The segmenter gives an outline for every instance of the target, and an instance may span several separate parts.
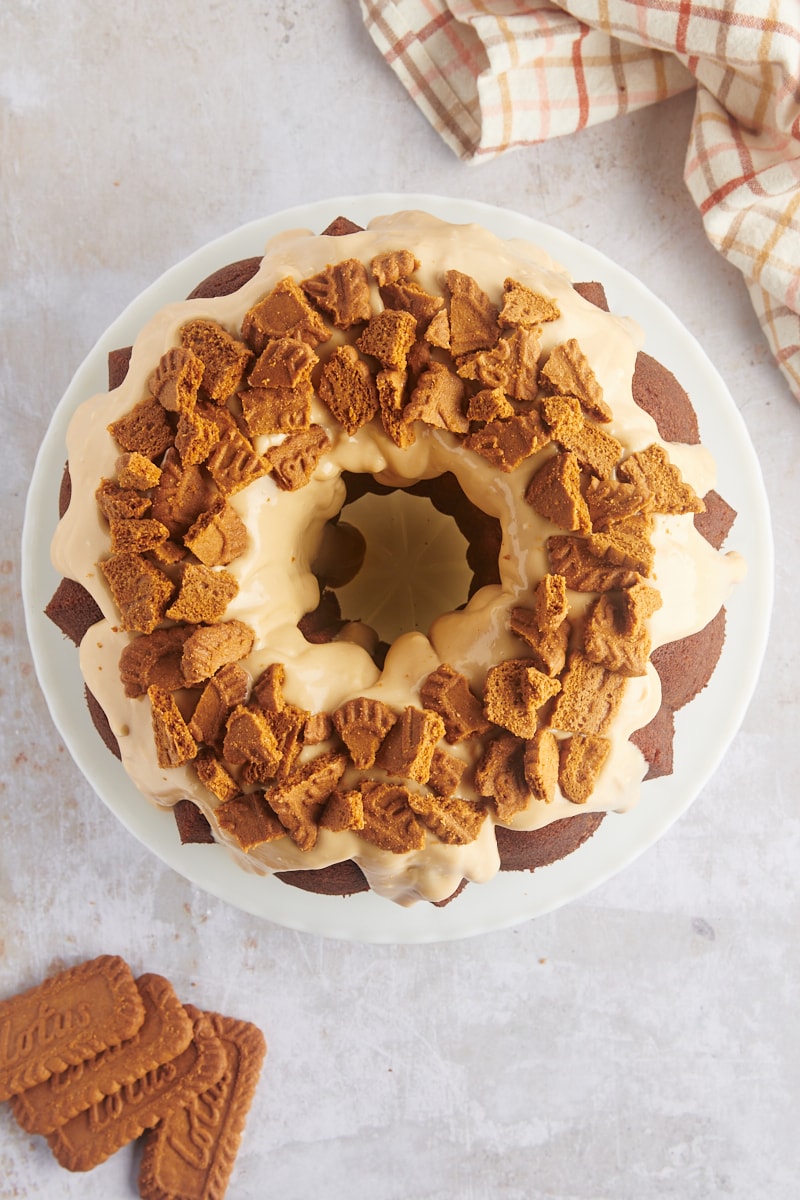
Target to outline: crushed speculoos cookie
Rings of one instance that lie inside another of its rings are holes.
[[[206,683],[195,706],[194,711],[188,723],[190,731],[198,743],[204,743],[208,746],[215,746],[222,742],[228,719],[234,710],[246,702],[249,684],[249,674],[237,663],[229,663],[222,666]],[[184,628],[184,632],[191,633],[189,629]]]
[[[452,845],[466,845],[476,840],[488,814],[484,805],[477,805],[455,796],[422,795],[410,792],[408,798],[409,806],[426,827],[432,831],[442,842]]]
[[[287,704],[278,712],[267,712],[267,720],[275,736],[280,756],[280,762],[276,772],[277,782],[285,782],[293,771],[304,744],[303,739],[304,729],[310,713],[294,705]]]
[[[458,374],[463,378],[479,382],[489,389],[501,388],[505,394],[519,401],[534,401],[539,393],[538,370],[540,348],[539,329],[518,328],[509,335],[501,337],[491,349],[476,352],[459,360]]]
[[[241,621],[233,620],[210,626],[202,626],[195,629],[185,643],[182,656],[182,670],[188,687],[203,683],[214,675],[226,663],[237,662],[250,653],[254,639],[253,630]]]
[[[613,415],[603,396],[602,389],[589,362],[576,339],[572,338],[554,348],[541,370],[542,385],[556,393],[577,398],[582,408],[588,413],[604,422],[610,421]]]
[[[294,842],[302,850],[311,850],[316,843],[319,819],[326,803],[336,788],[347,766],[347,755],[329,751],[299,766],[285,783],[268,791],[266,797],[268,803]]]
[[[382,370],[376,376],[376,382],[381,420],[384,430],[396,445],[402,449],[412,445],[416,439],[413,424],[405,417],[407,372],[396,370]]]
[[[532,738],[526,741],[523,756],[523,768],[524,776],[532,795],[539,801],[549,804],[553,801],[558,780],[559,764],[559,742],[550,729],[541,729],[536,732]]]
[[[132,639],[122,650],[119,661],[120,677],[126,697],[134,698],[145,694],[149,686],[156,685],[163,690],[172,691],[185,687],[181,661],[183,646],[192,630],[178,625],[166,628],[159,628],[148,634],[143,634]]]
[[[465,389],[463,382],[445,364],[433,361],[419,377],[403,413],[406,422],[419,420],[426,424],[453,432],[465,434],[470,430],[464,407]]]
[[[493,738],[487,743],[482,757],[476,766],[475,775],[476,786],[481,796],[493,802],[498,819],[502,822],[509,822],[514,815],[528,807],[529,791],[524,771],[524,754],[525,742],[511,734],[503,733]]]
[[[503,302],[499,315],[500,326],[531,328],[556,320],[561,316],[560,310],[556,302],[511,278],[505,278]]]
[[[480,422],[484,424],[497,420],[507,420],[515,415],[515,410],[501,387],[482,389],[470,397],[468,401],[467,416],[470,422]]]
[[[223,746],[223,759],[237,767],[249,762],[257,763],[266,770],[268,777],[274,776],[280,762],[280,755],[277,740],[266,715],[259,710],[245,705],[237,705],[227,718]]]
[[[334,727],[347,748],[354,765],[359,769],[368,769],[374,764],[376,755],[384,739],[398,719],[398,714],[381,700],[365,697],[358,697],[344,703],[331,714]]]
[[[416,322],[412,314],[402,310],[384,309],[373,315],[355,343],[363,353],[378,359],[384,368],[403,370],[406,364],[407,355],[416,338]]]
[[[380,295],[386,309],[403,311],[408,313],[415,319],[417,335],[421,335],[427,330],[437,314],[445,309],[442,297],[433,295],[424,290],[419,284],[412,280],[400,280],[381,286]]]
[[[613,564],[594,554],[587,538],[571,535],[552,535],[546,541],[551,571],[564,576],[568,589],[584,592],[590,591],[603,592],[615,588],[631,587],[639,578],[635,570]]]
[[[562,575],[547,573],[534,589],[534,607],[516,606],[510,612],[509,627],[512,632],[523,639],[532,651],[531,660],[534,666],[545,674],[552,676],[560,674],[565,664],[571,626],[568,615],[569,609],[566,593],[566,581]]]
[[[282,490],[295,491],[307,485],[322,457],[331,446],[330,438],[322,426],[314,424],[307,429],[288,434],[281,444],[269,448],[263,456],[272,469],[275,482]]]
[[[370,269],[373,276],[380,287],[407,279],[419,268],[420,264],[413,253],[406,249],[386,252],[377,255],[371,260]]]
[[[286,836],[287,832],[267,803],[262,792],[254,791],[227,800],[216,808],[214,818],[220,829],[234,839],[242,850],[246,852],[266,843],[274,841]]]
[[[652,646],[645,621],[662,605],[660,593],[642,582],[627,589],[603,593],[588,610],[584,628],[584,651],[587,657],[610,670],[628,676],[640,676],[645,674]]]
[[[437,746],[433,752],[427,784],[433,793],[441,797],[452,796],[456,794],[467,766],[465,760]]]
[[[319,359],[313,348],[299,338],[283,337],[269,342],[258,358],[250,373],[248,381],[251,387],[270,388],[295,388],[310,382],[311,374]]]
[[[150,556],[156,564],[163,567],[176,565],[186,558],[188,552],[185,547],[169,537],[167,540],[160,542],[149,551]]]
[[[184,536],[184,545],[206,566],[228,565],[246,550],[248,538],[246,527],[233,507],[221,497],[217,497],[207,509],[198,515]]]
[[[136,553],[123,553],[113,555],[98,564],[110,588],[116,605],[120,613],[123,628],[127,631],[150,634],[164,617],[166,608],[174,592],[174,585],[167,575],[141,555]]]
[[[169,529],[171,537],[180,538],[206,509],[211,506],[218,494],[213,481],[195,464],[183,466],[177,451],[173,448],[167,452],[163,461],[161,478],[153,494],[152,515],[160,521]]]
[[[153,731],[157,754],[158,765],[163,769],[173,768],[182,765],[195,757],[198,751],[198,747],[171,693],[152,684],[147,691],[151,706]]]
[[[541,397],[541,413],[545,423],[550,430],[553,440],[559,443],[563,449],[573,451],[582,467],[601,479],[610,479],[622,454],[622,445],[608,433],[582,415],[579,402],[575,397],[558,395]]]
[[[113,519],[136,519],[146,516],[152,509],[152,500],[136,489],[120,487],[114,480],[104,479],[95,492],[95,499],[102,514],[109,522]]]
[[[193,624],[213,624],[221,619],[229,602],[238,594],[239,584],[235,577],[223,569],[212,569],[201,564],[187,563],[181,569],[178,595],[166,612],[166,616],[173,620]]]
[[[148,379],[148,389],[167,412],[191,412],[194,408],[204,373],[204,362],[188,348],[184,346],[171,347],[163,356]]]
[[[550,727],[565,732],[603,734],[608,730],[621,701],[626,681],[624,676],[608,670],[599,664],[593,662],[581,651],[573,651],[569,657],[566,670],[561,677],[561,691],[557,697],[550,718]]]
[[[217,756],[210,749],[200,749],[193,762],[195,771],[202,784],[222,802],[231,800],[239,794],[240,788],[236,781],[226,769]]]
[[[318,394],[334,416],[344,427],[349,436],[354,436],[360,428],[375,416],[379,406],[377,390],[372,372],[352,345],[339,346],[323,367],[318,388]]]
[[[316,275],[301,281],[300,287],[318,307],[329,314],[335,326],[340,329],[349,329],[355,324],[369,320],[372,311],[369,281],[365,267],[358,259],[348,259],[327,267]]]
[[[283,691],[285,680],[285,665],[276,662],[269,665],[263,670],[254,683],[252,695],[258,706],[266,712],[279,713],[287,706]]]
[[[375,763],[390,774],[414,780],[419,783],[426,783],[429,777],[433,753],[437,743],[445,734],[444,720],[434,711],[409,705],[395,722],[383,741],[375,759]]]
[[[562,528],[583,533],[591,532],[592,525],[589,511],[581,491],[581,472],[577,457],[571,451],[563,451],[548,458],[532,477],[525,492],[525,500],[535,511]]]
[[[310,714],[305,723],[302,735],[304,746],[319,745],[331,739],[334,734],[334,726],[330,714],[323,712]]]
[[[271,467],[268,461],[256,452],[249,440],[236,428],[224,430],[204,464],[222,494],[228,496],[235,494],[260,478],[270,473]]]
[[[442,349],[449,350],[451,337],[449,317],[446,309],[442,308],[434,314],[428,323],[424,333],[424,341],[430,345]]]
[[[655,551],[652,543],[653,519],[650,514],[637,514],[608,524],[603,531],[590,534],[587,543],[592,553],[598,558],[609,562],[615,566],[628,569],[645,576],[651,573],[655,557]]]
[[[358,787],[362,797],[364,823],[361,834],[367,841],[379,848],[397,854],[423,849],[425,843],[425,833],[409,804],[409,790],[403,786],[374,780],[362,780]]]
[[[325,804],[319,819],[319,827],[335,832],[341,832],[349,830],[358,831],[364,828],[364,817],[363,798],[361,793],[358,789],[342,790],[337,789],[330,796]]]
[[[576,734],[560,742],[559,784],[562,794],[574,804],[586,804],[595,787],[599,774],[610,752],[611,742],[607,738],[591,734]]]
[[[295,281],[289,276],[278,282],[269,293],[246,312],[242,322],[242,337],[254,352],[260,356],[270,341],[286,337],[299,340],[314,348],[329,339],[331,334],[318,312],[312,307]]]
[[[521,738],[532,738],[538,728],[539,716],[538,710],[561,689],[559,681],[538,670],[529,659],[511,659],[496,665],[488,671],[484,692],[484,712],[489,720]]]
[[[112,555],[129,553],[144,554],[169,538],[169,531],[160,521],[146,517],[141,519],[112,518],[109,523]]]
[[[439,714],[444,722],[446,740],[453,745],[475,734],[482,734],[488,730],[489,724],[484,716],[481,703],[471,690],[468,679],[456,671],[449,664],[443,663],[427,677],[420,687],[420,698],[425,707]]]
[[[286,433],[308,428],[311,420],[311,409],[314,393],[310,380],[293,388],[248,388],[240,393],[243,420],[251,437],[276,433]]]
[[[509,419],[492,420],[482,428],[471,433],[464,441],[465,447],[485,458],[491,465],[506,473],[515,469],[524,461],[546,445],[552,437],[536,412],[531,411],[515,415]]]
[[[187,322],[180,330],[181,345],[192,351],[203,363],[202,389],[205,395],[218,404],[223,404],[241,385],[253,358],[251,350],[242,342],[235,338],[216,321],[200,318]]]
[[[620,463],[617,473],[620,479],[629,483],[638,483],[649,491],[653,512],[679,515],[705,511],[705,504],[690,485],[683,480],[679,469],[670,461],[664,448],[657,444],[652,444],[644,450],[631,454]]]
[[[190,413],[180,413],[174,443],[184,466],[201,464],[206,461],[220,437],[220,429],[217,423],[204,417],[196,409]]]
[[[650,491],[640,480],[634,483],[593,477],[589,481],[584,495],[593,528],[599,531],[604,529],[614,522],[649,510],[652,504]]]
[[[122,450],[130,453],[137,452],[150,459],[156,459],[170,447],[174,440],[174,433],[167,414],[163,407],[153,398],[149,397],[140,401],[127,414],[111,424],[108,428],[112,436]]]
[[[117,458],[115,466],[117,482],[121,488],[142,491],[146,491],[157,486],[161,475],[161,469],[148,458],[138,452],[126,452]]]
[[[456,270],[448,270],[445,274],[445,282],[450,295],[450,320],[451,334],[450,351],[457,358],[473,351],[491,349],[499,338],[498,310],[473,277]]]

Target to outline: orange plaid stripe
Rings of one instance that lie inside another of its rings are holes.
[[[742,271],[770,346],[795,395],[800,399],[800,97],[800,10],[795,0],[534,0],[360,0],[365,23],[377,45],[436,130],[460,157],[481,162],[508,150],[572,132],[671,96],[696,83],[698,102],[684,176],[712,244]]]

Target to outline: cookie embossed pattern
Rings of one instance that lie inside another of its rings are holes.
[[[145,840],[186,873],[211,890],[215,890],[247,908],[288,924],[294,924],[306,928],[315,928],[341,936],[372,937],[405,938],[412,940],[454,936],[508,923],[557,904],[598,881],[652,841],[663,830],[692,797],[692,788],[701,785],[704,777],[713,767],[713,763],[725,747],[718,743],[709,750],[707,742],[701,747],[689,747],[690,752],[687,759],[685,751],[681,746],[682,732],[679,725],[678,734],[678,745],[679,751],[676,755],[676,775],[670,780],[660,780],[647,785],[648,798],[638,809],[622,818],[607,818],[602,829],[595,836],[574,858],[576,862],[566,860],[533,875],[515,879],[499,878],[479,889],[468,888],[458,901],[446,910],[430,910],[430,906],[417,906],[429,911],[427,916],[419,916],[416,909],[402,915],[402,924],[398,925],[396,916],[392,913],[382,916],[379,921],[374,920],[373,907],[374,896],[355,896],[346,902],[346,915],[341,911],[328,917],[322,915],[325,910],[317,897],[298,896],[281,894],[279,884],[277,892],[274,880],[252,880],[245,876],[231,887],[227,881],[230,877],[224,864],[219,863],[217,848],[186,847],[182,852],[170,837],[171,831],[162,824],[159,836],[153,837],[152,833],[144,834]],[[743,675],[739,676],[739,686],[730,691],[724,699],[728,710],[725,721],[714,727],[728,740],[740,719],[756,674],[763,646],[763,633],[769,610],[769,581],[771,577],[771,563],[769,559],[769,539],[752,537],[748,526],[753,522],[757,533],[764,517],[763,498],[758,475],[753,463],[749,443],[742,439],[741,429],[737,428],[735,411],[716,380],[716,394],[718,401],[716,417],[722,416],[723,420],[717,424],[714,420],[715,412],[713,402],[708,416],[704,416],[703,403],[708,407],[708,396],[714,397],[715,390],[714,386],[709,387],[709,378],[714,384],[715,378],[707,363],[685,333],[677,326],[675,320],[665,313],[658,304],[645,294],[645,301],[640,300],[637,285],[606,260],[601,259],[592,252],[564,237],[517,216],[477,206],[467,205],[451,202],[436,201],[431,198],[397,197],[393,200],[409,203],[419,202],[419,206],[435,212],[437,207],[442,216],[456,219],[467,216],[467,209],[469,218],[481,220],[482,224],[491,228],[493,222],[496,229],[504,234],[510,233],[543,243],[552,251],[554,256],[566,262],[573,275],[587,277],[602,276],[608,285],[615,308],[625,311],[625,292],[633,290],[635,294],[631,308],[635,305],[638,319],[643,316],[651,321],[655,336],[651,339],[651,330],[647,327],[648,348],[652,348],[664,359],[674,361],[675,348],[674,344],[676,340],[684,358],[682,369],[684,381],[689,383],[693,398],[696,394],[704,398],[697,405],[700,418],[700,425],[705,435],[709,420],[713,426],[713,436],[706,436],[713,449],[717,450],[716,441],[727,443],[734,453],[717,454],[723,478],[721,490],[745,518],[744,536],[740,538],[740,527],[737,523],[737,548],[741,548],[751,564],[751,573],[744,585],[737,592],[736,601],[730,613],[727,640],[720,668],[725,669],[726,656],[738,640],[739,612],[744,611],[746,620],[755,614],[754,620],[751,624],[750,635],[755,628],[756,638],[750,638],[748,654],[744,663]],[[566,503],[572,510],[571,520],[579,520],[582,515],[585,521],[585,514],[580,510],[581,494],[572,488],[567,477],[573,463],[569,456],[571,451],[565,448],[565,442],[569,437],[569,433],[563,432],[558,436],[561,452],[557,459],[557,465],[548,467],[547,479],[541,478],[536,488],[530,489],[536,493],[522,499],[529,514],[532,508],[544,509],[548,516],[554,516],[554,503],[562,507]],[[509,714],[509,696],[516,695],[522,687],[538,686],[542,682],[531,677],[532,668],[528,666],[524,681],[520,672],[523,668],[514,668],[508,665],[511,656],[507,651],[500,656],[503,660],[504,693],[495,695],[497,689],[492,685],[500,683],[500,675],[493,678],[488,697],[484,695],[484,706],[494,721],[515,736],[535,735],[538,731],[516,724],[519,714]],[[224,244],[208,249],[209,253],[196,258],[191,264],[176,270],[177,274],[170,283],[171,293],[186,283],[189,271],[195,271],[195,280],[207,266],[219,266],[221,262],[243,255],[242,251],[257,249],[253,244],[254,227],[250,227],[247,232],[241,231],[230,239],[225,239]],[[368,204],[367,200],[342,199],[323,209],[311,209],[286,215],[273,221],[261,224],[260,233],[269,234],[292,225],[302,225],[312,228],[324,227],[326,217],[335,216],[335,209],[348,211],[357,219],[361,216]],[[484,394],[493,390],[486,382],[491,382],[497,369],[498,363],[488,361],[491,352],[482,351],[474,346],[460,348],[465,352],[457,357],[462,360],[458,365],[463,368],[461,378],[477,375],[468,385],[473,397],[478,396],[482,386]],[[99,356],[106,350],[112,348],[115,340],[117,345],[124,344],[126,336],[136,332],[137,324],[144,312],[125,314],[125,319],[109,332],[108,339],[98,349],[93,366],[97,369]],[[467,440],[490,427],[495,417],[488,411],[493,402],[496,406],[502,398],[498,395],[484,395],[478,399],[473,410],[473,418],[480,417],[480,424],[472,424],[470,433],[464,432]],[[443,435],[437,432],[437,438],[448,437],[452,441],[462,435],[460,431],[447,428],[447,423],[453,425],[453,418],[446,415],[447,409],[442,407],[444,400],[429,396],[419,396],[420,407],[426,399],[428,403],[427,413],[430,419],[431,401],[446,431]],[[376,324],[367,326],[373,339],[369,346],[360,347],[365,355],[373,353],[387,357],[394,353],[391,345],[398,346],[397,335],[391,344],[387,355],[385,335],[386,331],[378,328]],[[116,809],[127,823],[137,828],[138,835],[143,836],[143,825],[147,825],[149,819],[134,811],[127,798],[125,804],[116,804]],[[165,731],[175,730],[174,716],[167,700],[156,694],[156,711],[162,714]],[[558,365],[557,357],[553,362],[552,374],[556,372],[557,365],[562,370],[572,371],[571,390],[578,390],[581,385],[580,378],[575,376],[574,363],[569,362],[566,350],[564,356],[565,361]],[[409,759],[401,764],[404,773],[410,773],[413,780],[415,771],[424,775],[430,772],[430,761],[420,768]],[[341,351],[337,351],[337,364],[339,371],[358,370],[358,363],[347,361],[350,356],[343,356]],[[567,423],[571,418],[574,422],[575,414],[566,413],[562,404],[562,414],[548,415],[547,420],[552,429],[559,420]],[[455,304],[463,286],[460,279],[451,278],[448,282],[450,286],[451,304]],[[98,764],[88,762],[88,772],[94,783],[98,773],[103,774],[113,764]],[[32,627],[32,639],[36,652],[36,638],[42,632],[41,625],[32,620],[32,606],[28,604],[29,622]],[[152,311],[160,299],[166,298],[162,288],[156,287],[158,295],[149,297],[144,309]],[[370,215],[376,211],[388,211],[388,205],[380,202],[387,198],[375,198],[369,203]],[[695,373],[703,387],[692,387],[692,380],[686,378],[686,365],[694,365]],[[124,469],[135,472],[137,468],[137,461],[131,458],[137,451],[127,451]],[[481,456],[480,448],[486,450],[488,438],[484,435],[481,448],[474,444],[473,455],[480,464],[487,460]],[[330,404],[335,408],[336,373],[332,371],[328,377],[331,390]],[[287,371],[287,364],[262,362],[262,370]],[[424,745],[431,743],[434,747],[441,734],[438,728],[429,730],[429,737]],[[408,740],[408,736],[395,735],[395,741],[405,746],[415,744],[419,747],[422,743]],[[548,392],[557,396],[559,384],[557,379],[548,381]],[[85,763],[87,746],[78,746],[79,760],[86,771]],[[217,593],[212,603],[222,603],[231,590],[223,587],[223,596]],[[253,724],[251,716],[242,714],[240,720],[242,737],[246,722]],[[680,793],[676,789],[670,797],[670,789],[660,785],[680,782]],[[317,706],[336,713],[341,707],[339,703]],[[598,617],[597,641],[602,642],[604,635],[602,622]],[[525,403],[525,398],[512,396],[511,402],[519,407]],[[275,386],[287,386],[276,382],[277,376],[273,374],[265,381]],[[655,804],[657,792],[666,793],[665,802],[659,800],[657,809]],[[52,694],[43,677],[43,682],[52,706],[55,702]],[[77,391],[66,398],[73,408],[77,397]],[[436,669],[436,663],[428,660],[430,669],[422,674],[429,675]],[[579,779],[576,794],[579,799],[585,786]],[[399,368],[386,363],[384,375]],[[606,831],[612,822],[614,827],[613,841]],[[482,893],[480,902],[472,900],[472,892]],[[634,449],[629,456],[631,469],[636,461]],[[518,650],[513,661],[524,661],[527,655],[520,655]],[[456,911],[457,906],[463,914],[459,917],[450,915],[450,910]],[[662,342],[666,336],[666,350],[659,350],[659,338]],[[640,814],[645,802],[649,810],[643,819]],[[292,370],[304,370],[303,364],[293,363]],[[692,762],[694,750],[699,750],[699,761]],[[584,399],[584,405],[594,403],[588,394]],[[627,832],[623,832],[623,821],[631,824]],[[236,575],[236,564],[231,564],[230,574]],[[394,708],[399,712],[403,712],[403,705],[394,704]],[[193,602],[191,592],[185,600],[190,606]],[[336,415],[345,417],[344,425],[349,418],[346,413],[340,412]],[[432,335],[433,343],[440,336],[435,330]],[[684,773],[684,769],[689,770],[688,778],[679,779]],[[54,711],[57,720],[61,720],[64,714]],[[563,277],[559,276],[561,287],[567,287]],[[390,768],[396,768],[395,756],[390,763]],[[101,782],[100,794],[108,794]],[[595,415],[598,421],[602,419],[602,413],[598,411]],[[630,487],[635,488],[637,481],[630,479]],[[272,655],[273,665],[279,661],[278,656]],[[435,819],[441,822],[442,815],[440,810]],[[358,690],[360,694],[369,689],[362,686]],[[29,519],[33,520],[32,510],[29,505]],[[474,297],[470,297],[468,302],[474,307]],[[713,679],[709,695],[713,695],[714,683]],[[268,667],[271,663],[262,661],[262,667]],[[732,483],[730,488],[727,479],[729,472]],[[301,866],[296,857],[292,865]],[[592,428],[599,431],[599,426],[593,422]],[[137,529],[137,537],[142,536],[142,529]],[[70,744],[74,753],[76,748],[73,740]],[[260,894],[254,884],[265,890]],[[510,671],[513,679],[504,679]],[[578,778],[584,773],[583,766],[578,773]],[[464,356],[471,356],[471,361],[464,361]],[[257,481],[253,486],[260,487],[262,481]],[[552,343],[549,347],[551,360],[553,347]],[[53,429],[57,430],[59,422],[55,421]],[[60,706],[56,696],[55,710]],[[579,859],[581,869],[577,870],[576,864]],[[705,694],[700,697],[701,701],[708,699]],[[41,665],[37,654],[37,669]],[[256,386],[261,386],[262,381],[256,381]],[[239,737],[238,746],[244,745]],[[184,279],[178,278],[182,270]],[[652,311],[648,313],[648,300]],[[576,518],[575,512],[576,508],[580,511]],[[750,551],[755,547],[755,557]],[[520,336],[516,340],[523,341],[524,337]],[[380,346],[375,342],[376,338],[381,342]],[[541,702],[548,700],[545,694]],[[510,707],[516,708],[516,700]],[[391,746],[386,751],[390,756]],[[264,358],[263,350],[259,362]],[[752,569],[754,565],[756,569],[754,576]],[[291,493],[291,486],[285,490]],[[427,718],[430,725],[433,718]],[[209,856],[203,861],[202,855]],[[655,607],[651,605],[647,607],[651,610]],[[480,690],[480,680],[476,689]],[[183,293],[190,291],[188,286]],[[51,430],[53,438],[57,435]],[[234,496],[232,503],[237,504]],[[86,381],[80,381],[82,387]],[[646,464],[648,469],[653,464]],[[218,569],[215,574],[222,574]],[[592,746],[593,752],[598,747]],[[63,437],[63,420],[61,432]],[[734,469],[730,471],[731,462]],[[670,340],[673,344],[670,351]],[[29,591],[26,587],[26,598]],[[468,603],[467,612],[471,609]],[[275,439],[279,444],[281,439]],[[498,419],[503,420],[502,414]],[[420,419],[424,421],[424,414]]]

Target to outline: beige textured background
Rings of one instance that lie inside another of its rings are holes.
[[[800,849],[796,607],[799,422],[797,408],[769,356],[740,280],[708,247],[680,178],[693,97],[479,168],[462,167],[437,138],[374,50],[348,0],[188,4],[133,0],[121,7],[90,0],[19,0],[4,7],[0,42],[3,517],[0,527],[2,678],[0,838],[0,998],[59,967],[107,950],[122,953],[135,969],[167,973],[185,999],[260,1023],[271,1047],[229,1196],[236,1199],[331,1200],[569,1200],[795,1196],[799,1166],[794,1119],[800,1097],[798,864]],[[669,304],[700,341],[735,396],[761,460],[773,510],[777,553],[776,610],[766,667],[753,704],[725,762],[690,811],[660,843],[619,877],[565,909],[510,931],[443,946],[395,948],[343,944],[291,932],[241,914],[188,884],[137,844],[96,798],[57,739],[32,668],[21,609],[19,538],[28,479],[53,407],[96,337],[139,290],[194,248],[242,223],[292,204],[342,193],[404,189],[470,197],[513,207],[582,237],[629,268]],[[130,1148],[86,1178],[60,1172],[43,1141],[23,1134],[0,1106],[0,1197],[135,1197],[136,1152]]]

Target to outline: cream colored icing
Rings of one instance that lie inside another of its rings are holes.
[[[307,486],[296,492],[282,492],[267,476],[231,498],[249,531],[248,550],[228,567],[240,586],[225,615],[248,623],[256,633],[253,651],[243,663],[254,678],[272,661],[286,665],[286,699],[310,711],[333,710],[348,697],[377,696],[397,709],[419,703],[418,685],[440,662],[448,662],[480,689],[489,666],[502,659],[525,657],[523,644],[506,630],[509,607],[526,602],[547,567],[545,541],[556,529],[523,501],[532,463],[505,475],[460,445],[455,435],[417,423],[417,443],[399,450],[375,420],[350,438],[318,400],[312,418],[326,429],[333,443]],[[642,335],[632,321],[601,312],[574,292],[568,277],[542,250],[521,242],[503,242],[477,225],[454,226],[422,213],[403,213],[375,219],[366,231],[341,240],[291,230],[270,241],[257,275],[232,296],[170,304],[157,313],[136,339],[127,376],[118,389],[89,398],[71,420],[67,440],[73,499],[53,538],[52,557],[56,570],[86,586],[105,617],[87,632],[80,649],[81,670],[119,742],[123,765],[140,791],[156,804],[168,806],[187,796],[195,801],[214,825],[215,797],[203,787],[190,767],[162,770],[156,762],[148,701],[124,697],[117,669],[119,654],[131,636],[118,630],[119,617],[97,562],[109,553],[108,530],[93,497],[101,478],[113,477],[118,450],[106,427],[146,395],[146,379],[163,353],[179,341],[179,329],[190,318],[209,317],[238,335],[243,313],[283,277],[302,279],[345,256],[367,263],[378,253],[411,247],[422,265],[416,277],[426,290],[442,293],[442,274],[452,267],[471,275],[496,302],[507,275],[557,300],[562,316],[543,327],[542,353],[570,337],[576,338],[591,363],[614,417],[606,429],[631,453],[661,440],[653,420],[632,401],[631,380]],[[340,510],[344,498],[343,470],[372,473],[380,482],[399,485],[452,470],[468,498],[503,523],[499,585],[481,589],[461,611],[442,614],[426,633],[406,633],[394,643],[381,673],[363,647],[358,628],[329,645],[309,645],[297,628],[298,619],[317,605],[319,592],[311,567],[326,521]],[[288,837],[244,853],[217,829],[215,834],[245,868],[257,871],[315,868],[353,857],[375,890],[401,904],[446,898],[463,878],[479,883],[491,878],[500,866],[491,820],[487,820],[478,839],[467,846],[448,846],[429,833],[424,850],[398,855],[377,849],[353,834],[322,830],[313,851],[301,851]],[[695,530],[691,516],[656,517],[654,582],[665,602],[649,623],[654,647],[701,629],[714,616],[745,569],[740,555],[716,553]],[[629,680],[611,732],[612,749],[588,805],[577,807],[559,794],[550,805],[532,799],[513,827],[527,830],[584,811],[624,811],[636,803],[646,764],[628,736],[650,720],[661,703],[659,678],[651,666],[644,677]],[[700,496],[714,485],[714,462],[704,447],[667,445],[672,459]],[[256,438],[259,452],[281,438]],[[447,748],[459,755],[478,754],[462,745]],[[577,612],[588,597],[570,594]],[[373,310],[382,307],[374,288]],[[350,770],[345,784],[359,777]]]

